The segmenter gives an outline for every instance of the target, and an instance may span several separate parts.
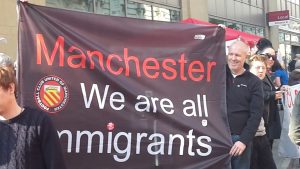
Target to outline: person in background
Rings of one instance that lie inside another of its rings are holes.
[[[290,119],[289,132],[289,136],[292,141],[293,142],[298,145],[300,146],[300,92],[299,92],[296,97],[294,103],[293,109],[292,110],[292,114]],[[300,84],[300,60],[297,60],[296,62],[293,70],[291,70],[289,82],[289,85],[295,85]]]
[[[264,95],[264,106],[263,117],[262,117],[257,131],[253,140],[253,146],[251,158],[251,169],[277,169],[276,165],[274,161],[272,152],[270,144],[268,139],[266,135],[266,130],[265,126],[264,121],[267,120],[269,112],[268,113],[268,109],[270,98],[270,97],[273,93],[270,89],[269,84],[264,81],[263,80],[264,91],[263,89]],[[267,59],[262,55],[255,55],[250,58],[249,67],[250,65],[250,72],[252,73],[258,77],[262,80],[264,79],[266,75],[267,65]]]
[[[271,48],[273,48],[272,44],[269,40],[265,38],[260,38],[262,39],[259,39],[256,45],[257,50],[256,54],[258,54],[258,52],[263,50],[268,47]]]
[[[229,48],[229,52],[227,58],[226,85],[226,91],[227,113],[232,140],[234,144],[233,145],[229,153],[232,157],[231,161],[232,169],[250,169],[251,152],[252,146],[252,141],[256,132],[262,116],[263,108],[263,92],[262,81],[257,77],[244,68],[245,63],[249,49],[249,48],[244,42],[240,41],[235,41]]]
[[[290,121],[289,130],[289,136],[292,142],[294,142],[296,145],[300,146],[300,92],[299,92],[296,97],[294,103],[293,110],[292,108],[292,113]]]
[[[11,169],[65,169],[65,165],[57,132],[52,123],[50,118],[46,113],[27,107],[22,107],[16,102],[17,84],[13,63],[7,55],[1,53],[0,58],[0,132],[0,168]]]
[[[288,85],[292,86],[295,85],[300,84],[300,60],[298,60],[294,63],[296,64],[292,67],[294,68],[289,71],[291,71],[289,76]]]
[[[281,124],[280,117],[279,113],[278,102],[281,98],[280,96],[282,96],[282,92],[279,87],[278,91],[274,86],[272,78],[270,76],[272,67],[274,64],[276,59],[275,50],[271,47],[268,46],[263,49],[262,50],[257,52],[257,53],[265,56],[267,60],[267,71],[266,75],[264,79],[264,83],[268,84],[270,92],[270,97],[268,109],[268,116],[265,121],[266,130],[267,132],[267,136],[269,139],[271,147],[272,149],[274,139],[279,139],[281,134]]]
[[[300,60],[300,54],[296,54],[294,59],[289,62],[288,65],[288,71],[291,72],[295,69],[295,65],[298,60]]]
[[[282,68],[280,63],[279,62],[276,58],[277,57],[272,58],[274,59],[274,63],[272,67],[271,68],[271,69],[273,73],[274,79],[274,84],[276,88],[281,88],[282,85],[288,85],[288,75],[286,71]]]

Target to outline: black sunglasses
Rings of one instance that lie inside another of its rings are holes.
[[[268,54],[270,53],[264,53],[266,54],[261,54],[268,57],[268,59],[272,58],[274,61],[276,59],[276,55]]]

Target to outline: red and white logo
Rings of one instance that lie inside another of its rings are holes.
[[[43,77],[38,83],[35,89],[34,95],[37,105],[44,111],[51,113],[56,113],[62,110],[66,105],[69,97],[69,93],[68,88],[66,84],[60,77],[52,75],[48,75],[50,76]]]

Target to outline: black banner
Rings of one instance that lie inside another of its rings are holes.
[[[122,168],[131,169],[148,169],[152,168],[175,169],[190,169],[194,168],[209,169],[230,168],[230,157],[228,153],[232,144],[226,115],[225,92],[225,55],[224,30],[215,26],[204,26],[176,23],[169,23],[91,14],[39,6],[21,2],[20,9],[19,36],[19,64],[20,98],[21,104],[35,107],[50,114],[58,130],[68,168],[73,169],[88,169],[105,168],[118,169]]]

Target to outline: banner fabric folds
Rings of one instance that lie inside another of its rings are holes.
[[[29,105],[50,114],[57,128],[68,168],[73,169],[94,169],[98,168],[113,169],[149,169],[153,168],[174,169],[230,169],[230,157],[228,153],[232,144],[226,114],[225,89],[225,56],[224,29],[214,26],[203,26],[178,23],[169,23],[119,17],[97,15],[39,6],[21,2],[20,7],[19,32],[19,65],[20,101],[22,105]]]

